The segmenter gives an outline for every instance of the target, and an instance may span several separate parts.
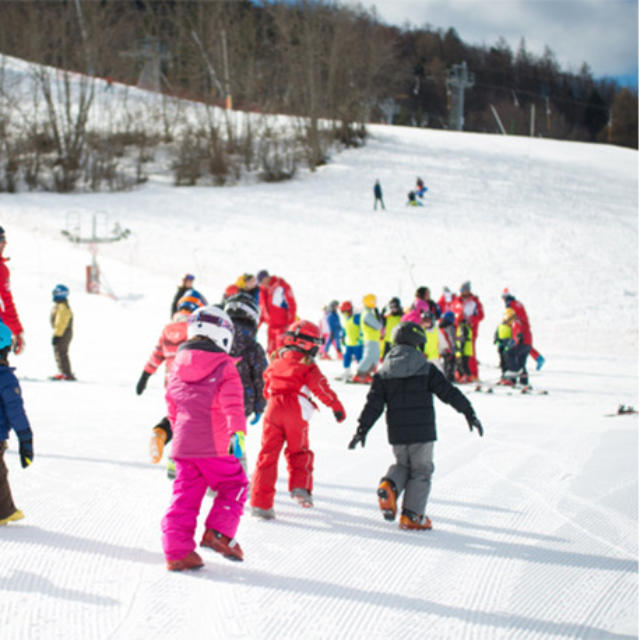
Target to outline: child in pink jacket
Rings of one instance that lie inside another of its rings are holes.
[[[205,306],[195,311],[188,320],[187,341],[180,346],[173,365],[166,393],[168,415],[173,431],[172,456],[177,464],[171,504],[162,521],[162,542],[168,569],[174,571],[203,567],[202,558],[196,553],[194,536],[201,504],[208,487],[217,493],[205,522],[205,531],[199,546],[211,548],[230,560],[243,561],[243,551],[234,539],[246,499],[248,481],[240,461],[244,451],[244,440],[246,429],[243,387],[233,359],[228,353],[232,346],[234,330],[232,322],[226,312],[215,306]]]

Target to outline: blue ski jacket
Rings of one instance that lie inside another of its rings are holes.
[[[12,428],[20,440],[26,437],[31,437],[32,434],[29,422],[24,409],[21,389],[18,381],[14,373],[14,368],[0,364],[0,441],[8,440],[9,432]]]

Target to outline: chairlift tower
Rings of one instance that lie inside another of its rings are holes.
[[[151,91],[160,92],[161,86],[161,62],[169,58],[166,47],[155,38],[149,37],[144,37],[138,50],[119,53],[123,57],[135,58],[142,61],[143,66],[139,76],[137,87]]]
[[[92,257],[92,263],[86,267],[86,292],[100,294],[100,272],[97,260],[97,248],[99,244],[112,243],[127,238],[131,233],[129,229],[122,229],[117,222],[111,230],[102,235],[98,235],[98,215],[102,215],[102,227],[107,229],[107,218],[105,213],[92,213],[91,233],[88,237],[82,235],[80,214],[67,213],[66,228],[60,232],[71,242],[81,244],[88,244]]]
[[[463,61],[461,64],[452,66],[446,80],[446,86],[451,95],[451,107],[449,119],[450,127],[459,131],[463,131],[464,117],[464,94],[465,90],[474,86],[475,82],[475,77],[473,73],[468,71],[466,61]]]

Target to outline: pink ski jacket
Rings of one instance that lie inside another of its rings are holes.
[[[215,348],[211,342],[204,341],[188,342],[181,345],[174,361],[165,396],[168,408],[168,415],[173,431],[172,456],[176,458],[217,457],[228,455],[229,440],[235,431],[246,432],[246,422],[244,410],[244,393],[240,377],[235,365],[237,360]]]

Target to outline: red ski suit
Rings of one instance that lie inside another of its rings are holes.
[[[23,328],[20,322],[17,311],[14,304],[10,286],[10,275],[9,270],[5,263],[7,262],[8,258],[0,257],[0,317],[2,321],[10,330],[14,337],[23,333]]]
[[[144,367],[144,371],[150,374],[154,374],[160,365],[165,361],[165,376],[164,385],[167,386],[172,365],[177,353],[178,347],[187,340],[187,320],[189,314],[179,312],[174,314],[174,320],[165,326],[157,343],[148,361]],[[175,318],[181,318],[176,322]]]
[[[289,490],[303,488],[311,492],[313,487],[313,467],[314,453],[309,449],[308,422],[317,407],[311,397],[312,393],[329,407],[344,414],[344,409],[337,396],[314,361],[309,361],[304,353],[289,349],[280,352],[264,372],[265,385],[264,394],[268,401],[265,412],[261,447],[251,485],[251,506],[269,510],[273,505],[276,489],[278,459],[284,444],[289,476]]]
[[[269,276],[268,284],[260,286],[259,295],[259,303],[261,311],[261,322],[268,324],[268,335],[267,354],[271,353],[280,346],[279,341],[286,328],[294,322],[296,317],[296,302],[291,287],[284,279],[277,276]]]
[[[532,335],[528,318],[524,305],[519,301],[515,299],[511,299],[508,304],[507,307],[512,309],[515,313],[522,331],[523,337],[523,342],[531,347],[530,354],[533,359],[536,360],[540,354],[533,348]]]

